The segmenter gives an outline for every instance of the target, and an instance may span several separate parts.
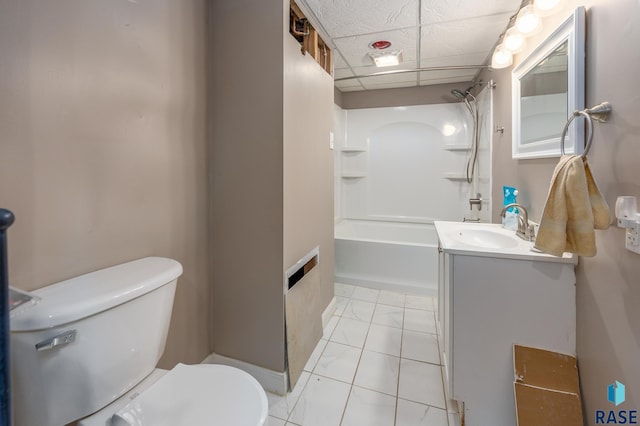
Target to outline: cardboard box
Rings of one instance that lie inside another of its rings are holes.
[[[584,426],[579,385],[579,378],[576,358],[569,355],[524,346],[514,345],[514,388],[516,408],[517,426]]]

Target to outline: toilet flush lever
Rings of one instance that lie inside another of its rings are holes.
[[[74,342],[76,337],[76,330],[67,330],[62,333],[55,336],[49,339],[43,341],[36,344],[35,347],[37,351],[43,351],[53,349],[54,347],[68,344]]]

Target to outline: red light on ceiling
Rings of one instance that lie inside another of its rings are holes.
[[[379,40],[371,43],[370,43],[369,47],[373,49],[381,50],[389,48],[391,46],[391,42],[384,40]]]

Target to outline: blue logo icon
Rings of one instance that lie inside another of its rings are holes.
[[[614,404],[617,406],[621,404],[625,401],[625,385],[616,380],[615,383],[608,386],[608,401]]]

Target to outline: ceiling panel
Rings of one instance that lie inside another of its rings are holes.
[[[451,79],[451,82],[470,82],[475,74],[475,70],[449,70],[447,71],[424,71],[420,72],[420,83],[425,84],[439,84],[440,81],[446,79]],[[439,83],[434,83],[436,81]]]
[[[350,67],[373,66],[373,61],[369,55],[378,51],[369,47],[372,42],[379,40],[385,40],[392,43],[388,51],[402,50],[403,58],[404,62],[415,62],[417,53],[417,41],[418,33],[415,28],[380,32],[373,34],[359,35],[334,39],[335,46]]]
[[[305,12],[312,23],[334,50],[334,75],[336,87],[342,91],[365,90],[458,82],[470,82],[482,67],[462,70],[451,69],[446,71],[418,71],[430,67],[449,67],[465,65],[484,65],[500,35],[520,6],[522,0],[303,0],[295,0]],[[403,62],[397,67],[376,68],[368,53],[375,51],[368,46],[375,40],[389,40],[393,45],[387,50],[402,50]],[[340,80],[345,78],[395,70],[417,70],[411,73]]]
[[[356,67],[352,68],[353,72],[357,75],[361,76],[366,75],[382,73],[392,73],[393,71],[408,70],[417,69],[417,63],[413,61],[411,62],[404,62],[398,66],[394,66],[379,68],[373,65],[368,66],[364,67]],[[410,75],[410,73],[394,74],[398,76],[405,75]],[[399,81],[407,81],[406,79],[398,80]]]
[[[415,87],[416,85],[415,80],[414,82],[396,83],[388,83],[374,84],[363,81],[363,85],[365,90],[374,90],[394,88],[407,87]]]
[[[430,24],[451,21],[455,21],[475,17],[491,15],[508,13],[510,16],[514,14],[520,5],[521,1],[505,0],[492,0],[488,1],[468,0],[421,0],[421,24]],[[503,23],[505,27],[507,22]]]
[[[479,52],[472,52],[453,55],[429,57],[423,57],[421,63],[421,67],[425,68],[434,67],[454,66],[473,65],[482,64],[487,57],[487,53],[484,51]]]
[[[484,16],[451,22],[428,25],[423,25],[421,29],[421,58],[430,58],[465,54],[470,53],[485,52],[485,58],[495,44],[498,38],[503,31],[511,14],[498,15]]]
[[[312,10],[316,18],[321,22],[322,26],[331,38],[378,32],[406,27],[414,27],[418,25],[419,0],[346,0],[342,1],[330,0],[308,0],[304,2]]]

